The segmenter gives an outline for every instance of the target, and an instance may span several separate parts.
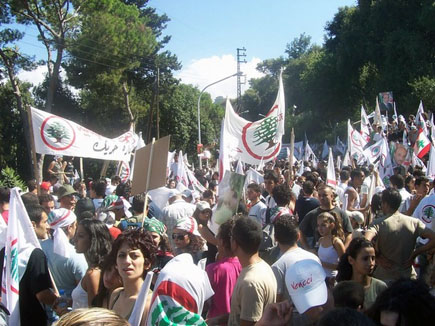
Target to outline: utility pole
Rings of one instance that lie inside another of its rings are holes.
[[[246,60],[243,58],[246,57],[246,50],[243,46],[243,48],[237,48],[237,95],[237,99],[236,112],[240,112],[241,107],[240,109],[241,102],[240,104],[241,96],[241,85],[245,83],[244,80],[242,83],[241,78],[240,64],[242,63],[246,63]]]
[[[160,85],[159,76],[160,74],[159,67],[157,67],[157,81],[156,100],[156,116],[157,134],[157,139],[161,138],[160,137],[160,131],[159,124],[160,120],[159,105],[159,83]]]

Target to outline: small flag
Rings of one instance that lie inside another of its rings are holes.
[[[420,127],[417,139],[414,146],[414,150],[418,158],[422,159],[429,151],[430,149],[430,142],[423,130]]]

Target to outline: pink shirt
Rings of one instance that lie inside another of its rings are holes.
[[[215,293],[211,300],[211,305],[206,318],[210,318],[230,313],[231,299],[232,293],[241,269],[240,263],[237,257],[228,257],[211,264],[206,267],[206,271],[208,275],[211,285]]]
[[[8,218],[9,212],[10,211],[6,210],[1,213],[2,217],[6,224],[8,224]]]

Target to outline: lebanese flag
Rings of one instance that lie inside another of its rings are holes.
[[[5,253],[1,291],[1,301],[10,312],[9,325],[20,325],[20,316],[18,300],[19,300],[19,283],[24,274],[29,259],[31,254],[35,248],[41,248],[19,193],[19,188],[12,188],[10,196],[8,224],[6,234]]]
[[[337,185],[336,176],[335,171],[333,157],[331,149],[329,149],[328,165],[327,174],[327,185],[332,186],[334,189]]]
[[[420,127],[418,136],[414,146],[414,150],[418,158],[422,159],[429,151],[430,149],[430,142],[423,130]]]
[[[206,272],[202,269],[193,263],[192,255],[184,253],[177,256],[170,261],[165,266],[160,272],[155,285],[147,320],[147,326],[172,325],[189,325],[206,326],[205,320],[201,316],[204,304],[214,293],[211,286]]]

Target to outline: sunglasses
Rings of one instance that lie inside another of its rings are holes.
[[[185,234],[178,234],[174,233],[173,235],[172,233],[172,239],[175,240],[184,240],[185,236]]]

